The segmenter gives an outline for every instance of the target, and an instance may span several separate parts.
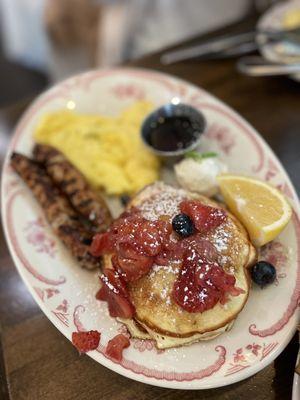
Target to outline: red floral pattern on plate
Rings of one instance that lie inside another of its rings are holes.
[[[250,351],[256,356],[258,356],[258,353],[261,348],[261,346],[257,344],[253,343],[254,344],[250,344],[246,346],[247,351],[248,350],[252,350]]]
[[[275,323],[270,326],[263,329],[258,329],[255,323],[251,324],[248,329],[249,333],[255,336],[264,337],[271,336],[282,329],[289,321],[292,316],[295,312],[298,306],[300,298],[300,254],[299,249],[300,241],[299,243],[300,233],[300,223],[298,215],[293,210],[292,220],[295,232],[295,236],[297,239],[297,275],[295,280],[295,284],[290,300],[289,305],[279,319]]]
[[[235,144],[235,140],[229,129],[229,128],[221,126],[216,123],[213,123],[208,129],[206,133],[206,137],[217,142],[222,151],[227,155],[229,155],[231,151]]]
[[[69,305],[66,299],[64,299],[61,304],[58,305],[52,312],[60,322],[64,324],[65,326],[69,327],[69,315],[68,311]]]
[[[120,364],[126,369],[141,375],[148,377],[154,378],[160,380],[175,381],[179,382],[186,381],[191,381],[208,377],[219,371],[224,364],[226,360],[226,351],[225,347],[220,345],[215,347],[215,351],[220,354],[219,355],[216,361],[212,364],[200,370],[191,372],[186,372],[164,371],[147,367],[136,363],[123,357],[122,361],[118,362],[111,360],[112,362]],[[75,307],[73,314],[73,322],[76,329],[80,332],[86,330],[80,319],[80,314],[85,312],[85,308],[82,304]],[[101,343],[96,351],[103,355],[104,357],[109,358],[105,353],[105,347]]]
[[[55,97],[65,97],[70,99],[71,95],[70,93],[72,89],[80,89],[86,92],[90,90],[90,85],[96,80],[102,78],[113,78],[115,74],[117,76],[121,73],[126,72],[126,80],[128,81],[132,78],[134,79],[139,78],[148,80],[161,86],[170,91],[170,94],[176,92],[178,84],[172,79],[160,73],[151,71],[133,69],[121,67],[121,68],[93,70],[74,77],[72,77],[59,84],[56,89]],[[203,91],[199,88],[196,89],[200,92]]]
[[[157,353],[155,354],[160,354],[164,353],[165,350],[161,349],[157,349],[153,340],[145,339],[136,339],[135,338],[131,339],[134,348],[141,352],[148,351],[154,351]],[[132,338],[127,328],[123,323],[118,329],[118,333],[120,333],[128,337],[128,338]]]
[[[280,184],[279,184],[276,186],[278,190],[279,190],[283,193],[286,194],[284,195],[290,199],[293,199],[293,193],[289,185],[285,182]]]
[[[6,225],[9,237],[14,248],[15,253],[25,270],[29,273],[36,279],[46,284],[55,286],[64,284],[66,282],[66,278],[64,276],[60,276],[56,279],[46,277],[35,268],[27,258],[23,252],[22,247],[19,242],[16,232],[14,224],[13,215],[13,207],[17,198],[24,196],[24,191],[22,190],[18,190],[11,194],[7,201],[6,220]],[[13,143],[15,138],[14,137],[12,141]]]
[[[24,232],[26,232],[26,241],[30,244],[35,248],[38,253],[46,253],[49,257],[54,258],[56,251],[56,243],[54,239],[47,235],[46,230],[46,224],[42,218],[40,216],[35,220],[29,221],[24,228]]]
[[[49,299],[56,295],[57,294],[61,293],[60,292],[58,289],[54,288],[47,288],[43,289],[38,287],[34,287],[34,289],[37,294],[42,301],[46,300],[44,299]]]
[[[265,175],[265,180],[268,181],[272,180],[278,173],[279,171],[278,165],[271,159],[268,159],[268,168]]]
[[[261,361],[277,347],[278,342],[274,342],[267,344],[264,343],[262,344],[255,343],[249,344],[242,348],[237,349],[233,355],[232,361],[229,363],[230,367],[226,370],[225,376],[231,375],[251,366],[253,364],[259,361]]]
[[[243,350],[244,349],[240,348],[235,351],[237,352],[233,354],[234,358],[233,359],[234,363],[239,363],[237,362],[245,361],[245,356],[243,354]]]
[[[163,349],[159,349],[155,346],[155,342],[153,340],[143,339],[134,339],[132,340],[133,344],[133,347],[136,349],[140,352],[149,351],[154,351],[158,354],[160,354],[164,353],[164,351]]]
[[[68,304],[67,300],[64,299],[60,305],[56,307],[56,310],[61,311],[64,313],[67,313],[68,309]]]
[[[266,261],[272,264],[276,268],[277,276],[275,282],[276,285],[280,284],[278,278],[281,279],[286,277],[286,273],[285,270],[287,265],[289,261],[289,257],[288,250],[281,242],[274,240],[261,248],[259,256],[259,259]]]
[[[132,84],[120,84],[112,88],[112,91],[116,97],[117,97],[121,100],[128,99],[126,98],[131,98],[135,100],[141,100],[145,98],[145,94],[143,89],[140,87],[131,83]]]

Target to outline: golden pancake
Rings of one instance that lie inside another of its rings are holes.
[[[206,340],[214,338],[230,328],[232,323],[244,306],[247,300],[251,282],[249,276],[248,269],[256,261],[256,251],[249,239],[247,232],[238,220],[227,211],[227,220],[204,236],[216,249],[219,264],[225,271],[234,275],[236,279],[236,286],[244,290],[244,293],[237,296],[230,296],[226,304],[217,303],[214,307],[201,313],[197,312],[190,313],[181,308],[172,297],[173,286],[180,270],[180,264],[173,262],[166,266],[154,265],[150,272],[137,281],[130,283],[128,287],[131,300],[136,310],[135,319],[136,323],[124,321],[133,336],[141,338],[150,338],[155,340],[158,348],[163,348],[179,346],[201,340]],[[208,205],[221,208],[222,206],[208,198],[184,191],[158,182],[145,188],[134,197],[128,207],[134,206],[139,209],[145,218],[151,220],[156,220],[163,215],[168,215],[171,219],[180,212],[178,206],[182,200],[195,198]],[[110,265],[110,257],[106,256],[106,266]]]

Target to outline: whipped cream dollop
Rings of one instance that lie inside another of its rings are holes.
[[[205,157],[201,159],[185,158],[174,166],[176,177],[179,183],[184,189],[204,195],[210,197],[218,193],[219,187],[216,177],[220,174],[228,171],[228,166],[217,157]]]

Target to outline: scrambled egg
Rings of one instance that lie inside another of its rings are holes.
[[[140,137],[140,130],[141,124],[146,115],[153,109],[153,105],[147,102],[141,101],[134,104],[116,117],[103,116],[99,115],[79,114],[64,110],[51,113],[44,116],[37,127],[34,136],[37,142],[50,145],[61,151],[82,173],[94,188],[104,188],[108,195],[119,195],[125,193],[131,194],[158,179],[160,165],[158,158],[151,153],[144,146]]]

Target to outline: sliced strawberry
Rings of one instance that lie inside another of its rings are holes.
[[[106,353],[106,355],[115,360],[119,362],[122,360],[122,354],[124,349],[129,347],[130,343],[129,338],[122,334],[118,334],[112,339],[108,342],[105,353]]]
[[[236,280],[234,276],[225,272],[222,267],[215,263],[207,263],[203,262],[202,266],[199,272],[202,277],[202,285],[206,286],[211,283],[217,289],[222,292],[232,294],[230,295],[236,296],[244,292],[244,290],[239,288],[235,287]],[[200,272],[202,268],[202,273]]]
[[[105,285],[102,285],[101,287],[96,294],[96,296],[95,296],[97,300],[104,301],[105,301],[107,296],[106,292],[107,293]]]
[[[117,270],[116,270],[112,268],[105,268],[103,271],[104,276],[102,279],[100,276],[100,279],[106,281],[106,285],[112,287],[116,290],[120,292],[120,293],[123,297],[128,298],[128,293],[125,281],[124,280]]]
[[[205,205],[199,201],[195,200],[186,200],[180,203],[180,208],[181,212],[187,214],[193,221],[196,228],[200,233],[204,234],[216,228],[226,220],[226,212],[219,208],[212,207]]]
[[[223,270],[218,264],[209,262],[205,260],[200,260],[196,268],[195,282],[198,285],[206,287],[209,286],[213,286],[217,289],[222,289],[227,287],[226,278],[226,274]],[[235,283],[235,277],[234,280]]]
[[[169,220],[160,219],[156,221],[156,225],[158,229],[160,237],[161,237],[161,252],[167,251],[171,257],[172,246],[174,246],[174,242],[171,240],[171,236],[172,232],[173,231],[172,226]]]
[[[205,258],[207,260],[213,261],[217,260],[218,254],[216,249],[212,243],[208,240],[202,238],[198,235],[195,235],[195,236],[192,242],[192,246],[201,257],[201,258]]]
[[[203,312],[213,307],[219,301],[220,297],[219,292],[212,287],[202,287],[196,284],[196,279],[195,272],[199,260],[197,256],[193,255],[193,257],[189,256],[185,256],[180,273],[174,284],[173,291],[173,297],[175,301],[180,307],[189,312]]]
[[[164,239],[168,239],[170,235],[171,235],[173,230],[172,225],[170,222],[170,220],[169,216],[161,216],[159,220],[156,221],[156,225],[158,228],[160,233],[163,238]]]
[[[113,248],[113,244],[111,235],[108,231],[104,233],[98,234],[94,236],[90,249],[90,252],[92,255],[97,257],[110,252]]]
[[[132,243],[129,243],[124,241],[120,241],[117,246],[117,249],[118,255],[124,258],[133,259],[137,259],[140,257],[141,253],[136,249]]]
[[[225,272],[222,267],[215,262],[206,259],[192,247],[187,249],[184,255],[181,271],[174,284],[173,291],[173,297],[177,304],[185,310],[189,312],[202,312],[211,309],[219,302],[224,305],[228,300],[228,295],[237,296],[245,291],[235,286],[236,280],[234,276]]]
[[[155,257],[154,263],[157,265],[161,266],[165,266],[169,265],[170,261],[173,257],[168,251],[164,251],[160,253],[160,254]]]
[[[218,255],[216,250],[213,244],[206,239],[202,238],[200,234],[196,234],[179,241],[176,246],[176,253],[182,256],[188,251],[194,250],[200,258],[212,261],[216,260]]]
[[[129,259],[121,257],[118,257],[118,263],[121,269],[124,274],[124,279],[128,282],[136,281],[146,274],[148,273],[148,272],[151,268],[153,264],[153,259],[146,256],[141,256],[137,259]]]
[[[108,301],[108,307],[109,313],[111,317],[118,317],[122,318],[129,319],[133,317],[135,312],[135,309],[131,302],[123,297],[110,292],[109,293],[108,298],[107,303]]]
[[[100,339],[101,334],[97,331],[93,330],[85,332],[73,332],[72,335],[72,341],[73,345],[77,348],[80,353],[85,353],[89,351],[97,349],[98,345],[99,345]]]
[[[221,267],[216,263],[201,260],[198,264],[196,268],[195,283],[201,287],[212,288],[212,287],[220,293],[220,300],[221,304],[225,304],[228,300],[228,295],[237,296],[244,292],[244,290],[237,287],[235,287],[236,280],[234,276],[225,272],[222,267]]]
[[[148,273],[153,264],[153,258],[139,253],[131,247],[133,246],[124,243],[120,243],[119,246],[118,257],[114,261],[121,270],[124,275],[124,279],[128,282],[135,281],[142,277],[144,275]]]
[[[144,218],[139,214],[134,213],[132,214],[128,212],[127,213],[123,213],[112,225],[111,229],[110,230],[112,233],[117,235],[124,240],[125,239],[132,238],[134,233],[139,226],[144,220]]]
[[[139,229],[136,233],[136,242],[140,249],[141,248],[144,253],[149,256],[152,257],[156,255],[161,251],[163,238],[160,233],[159,229],[156,225],[156,223],[150,221],[144,220],[139,227]]]
[[[140,253],[150,256],[155,256],[160,252],[163,241],[168,239],[172,230],[171,224],[167,221],[162,220],[154,221],[145,220],[141,215],[134,214],[122,220],[119,220],[114,223],[112,232],[117,235],[116,244],[123,243],[130,243],[133,248]]]
[[[125,284],[123,283],[121,278],[117,272],[113,270],[105,270],[105,275],[103,274],[99,277],[103,285],[98,293],[98,297],[102,300],[107,301],[110,316],[115,317],[128,318],[132,318],[135,312],[135,308],[129,299]]]

